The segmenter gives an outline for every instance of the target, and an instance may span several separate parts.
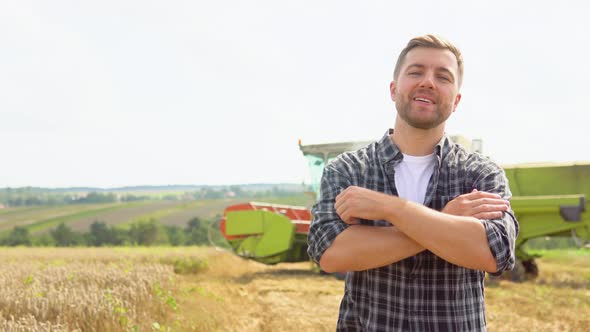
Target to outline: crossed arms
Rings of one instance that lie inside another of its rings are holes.
[[[359,187],[350,186],[339,193],[332,202],[333,206],[332,210],[327,212],[329,218],[338,218],[341,226],[336,237],[319,258],[319,264],[326,272],[349,271],[358,271],[385,266],[415,255],[424,250],[428,250],[451,263],[468,268],[481,270],[493,273],[506,268],[510,263],[510,258],[492,252],[487,228],[492,227],[491,234],[507,232],[494,230],[502,223],[510,204],[497,194],[480,191],[476,191],[462,195],[449,202],[441,212],[396,197]],[[359,219],[388,221],[393,227],[377,227],[357,224]],[[483,220],[497,220],[485,227]],[[502,241],[508,245],[513,245],[513,241]],[[513,250],[507,250],[508,256],[513,255]]]

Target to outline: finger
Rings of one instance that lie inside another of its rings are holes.
[[[352,225],[360,223],[360,220],[357,218],[350,216],[349,215],[345,213],[345,215],[344,213],[342,218],[341,216],[342,221],[349,225]]]
[[[339,206],[349,201],[350,196],[347,189],[344,189],[341,193],[336,196],[335,201],[335,207]]]
[[[473,217],[484,220],[497,219],[502,217],[502,212],[483,212],[481,213],[475,214]]]
[[[499,198],[481,198],[474,200],[471,203],[472,208],[473,207],[481,205],[499,205],[508,206],[507,201]]]
[[[484,212],[498,212],[506,211],[508,207],[505,205],[496,205],[485,204],[475,207],[471,210],[473,215]]]
[[[347,204],[343,204],[337,211],[337,215],[338,214],[341,220],[350,225],[357,224],[357,222],[358,224],[360,219],[352,215],[352,209]]]
[[[342,214],[344,214],[345,210],[345,201],[343,201],[341,200],[335,204],[335,209],[337,214],[342,218]]]
[[[481,198],[501,198],[501,196],[495,193],[493,193],[482,191],[475,191],[468,194],[466,195],[470,197]]]
[[[339,197],[340,199],[345,196],[354,189],[354,186],[349,186],[340,191],[340,193],[336,196],[337,200]]]
[[[360,224],[360,219],[352,217],[347,220],[343,220],[349,225],[355,225]]]
[[[342,205],[346,201],[339,196],[337,196],[335,200],[334,207],[337,211]]]
[[[341,219],[346,222],[352,218],[352,217],[350,214],[350,210],[348,206],[344,204],[345,205],[341,205],[336,211],[338,215],[340,218]]]
[[[342,199],[343,195],[344,196],[346,189],[342,190],[336,197],[335,200],[337,201],[341,199]]]

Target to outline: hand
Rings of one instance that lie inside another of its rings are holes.
[[[442,211],[444,213],[460,216],[471,216],[480,219],[492,219],[501,218],[504,211],[508,210],[510,203],[506,200],[502,199],[500,195],[481,191],[475,189],[470,193],[461,195],[446,204]]]
[[[341,192],[335,199],[335,208],[337,213],[344,222],[351,225],[359,223],[360,219],[375,220],[384,219],[384,207],[388,207],[388,201],[395,198],[394,196],[390,196],[385,194],[364,188],[354,186],[350,186]]]

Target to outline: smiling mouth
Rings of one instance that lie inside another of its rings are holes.
[[[419,102],[429,104],[435,104],[434,101],[431,100],[426,98],[420,97],[416,97],[412,100]]]

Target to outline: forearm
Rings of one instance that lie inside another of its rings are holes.
[[[420,245],[449,262],[468,268],[482,270],[489,272],[496,272],[496,262],[489,248],[488,242],[484,225],[477,218],[458,216],[442,213],[424,206],[393,197],[393,203],[387,213],[387,220],[397,227],[401,231]]]
[[[394,227],[379,227],[359,225],[354,225],[349,227],[337,236],[329,248],[325,251],[320,260],[320,265],[325,272],[332,272],[359,271],[385,266],[415,255],[425,249],[422,246]]]

